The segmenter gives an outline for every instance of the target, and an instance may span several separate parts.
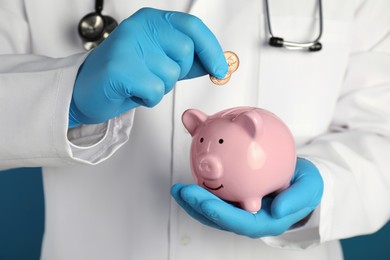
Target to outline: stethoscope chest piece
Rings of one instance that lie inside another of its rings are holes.
[[[115,29],[118,24],[115,19],[111,17],[106,15],[102,15],[101,13],[103,6],[103,1],[96,1],[96,12],[90,13],[84,16],[80,21],[78,25],[78,32],[83,41],[84,48],[87,50],[91,50],[100,44],[103,40],[107,38],[110,33]]]

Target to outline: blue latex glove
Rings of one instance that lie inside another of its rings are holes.
[[[94,124],[103,122],[135,107],[140,106],[152,107],[159,103],[165,94],[170,91],[178,80],[210,74],[218,78],[222,78],[226,75],[228,68],[222,49],[216,38],[201,20],[189,14],[145,8],[140,10],[125,20],[112,32],[110,36],[90,53],[80,68],[75,83],[69,116],[69,127],[74,127],[80,124]]]
[[[236,207],[220,199],[211,193],[199,186],[194,184],[190,185],[176,184],[171,188],[171,193],[181,207],[191,216],[206,225],[238,234],[254,238],[279,235],[283,233],[296,223],[300,221],[310,214],[320,202],[323,192],[323,182],[318,170],[310,161],[300,158],[298,158],[294,175],[291,181],[291,186],[273,198],[269,197],[263,198],[261,210],[256,215]]]

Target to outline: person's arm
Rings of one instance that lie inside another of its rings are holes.
[[[267,238],[266,241],[276,246],[297,247],[306,247],[327,241],[374,233],[390,220],[390,57],[390,17],[387,11],[390,7],[389,1],[361,1],[355,17],[352,43],[354,43],[343,88],[329,133],[313,140],[308,145],[298,148],[298,154],[312,161],[320,171],[324,181],[324,192],[321,204],[311,222],[305,229],[298,229],[277,238]]]
[[[16,2],[8,6],[1,6],[1,11],[11,22],[12,26],[3,24],[0,34],[6,41],[0,43],[0,89],[1,93],[0,116],[0,169],[30,166],[58,166],[79,162],[95,164],[107,158],[128,140],[134,108],[140,105],[151,107],[156,105],[173,87],[177,80],[195,77],[209,73],[215,76],[223,77],[227,71],[227,65],[221,47],[215,37],[199,19],[188,14],[150,9],[142,9],[121,23],[105,41],[87,55],[81,54],[60,59],[32,55],[28,26],[22,3]],[[68,131],[69,126],[74,129]]]
[[[79,54],[64,58],[54,58],[22,53],[2,54],[0,60],[0,169],[20,167],[45,166],[57,166],[71,164],[78,162],[94,164],[108,157],[116,148],[127,140],[132,122],[132,115],[128,114],[114,119],[108,123],[91,126],[83,126],[68,132],[69,107],[75,80],[79,67],[85,59],[86,54]],[[119,129],[112,127],[120,121],[123,127]],[[2,51],[6,48],[0,48]]]
[[[85,54],[77,55],[61,59],[56,59],[32,54],[32,46],[28,21],[24,9],[24,1],[1,1],[0,6],[0,145],[0,169],[4,169],[18,167],[67,164],[73,161],[70,143],[67,138],[69,103],[75,79],[79,66],[83,62]]]

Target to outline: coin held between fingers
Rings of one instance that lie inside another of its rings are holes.
[[[233,52],[229,51],[225,51],[227,52],[224,52],[225,57],[228,64],[228,73],[230,73],[230,74],[234,72],[238,69],[239,64],[239,60],[237,55]]]
[[[214,84],[219,85],[223,85],[227,83],[230,79],[231,78],[231,74],[228,73],[224,78],[220,79],[217,78],[213,76],[210,76],[210,79]]]
[[[238,69],[239,65],[239,61],[238,57],[234,52],[230,51],[225,51],[224,54],[226,61],[228,65],[228,71],[225,77],[221,79],[219,79],[211,75],[210,74],[210,79],[213,83],[217,85],[221,85],[225,84],[230,80],[232,73],[236,71]]]

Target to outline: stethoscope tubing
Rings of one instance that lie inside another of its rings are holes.
[[[268,30],[271,37],[270,38],[269,45],[275,47],[284,47],[288,49],[292,49],[297,50],[307,49],[311,51],[317,51],[321,50],[322,46],[320,42],[320,38],[322,37],[323,31],[323,13],[322,0],[318,0],[319,23],[319,32],[317,36],[313,41],[305,42],[301,42],[287,41],[280,37],[276,37],[273,33],[272,29],[270,13],[268,0],[265,0],[265,8],[267,23]]]

